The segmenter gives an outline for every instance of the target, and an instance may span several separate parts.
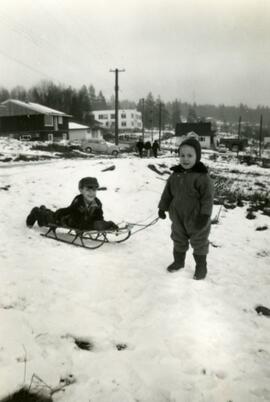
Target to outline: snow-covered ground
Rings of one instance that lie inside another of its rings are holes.
[[[1,236],[0,253],[0,398],[29,383],[34,373],[51,387],[56,386],[61,378],[72,374],[77,381],[54,395],[54,401],[79,402],[257,402],[270,400],[270,318],[258,315],[254,309],[258,303],[270,307],[270,281],[269,218],[257,211],[255,220],[246,220],[246,207],[229,210],[222,209],[219,224],[212,227],[210,252],[208,260],[209,274],[204,281],[193,281],[194,263],[190,249],[185,269],[175,274],[168,274],[165,268],[172,260],[172,243],[170,239],[170,223],[168,219],[136,234],[123,244],[107,244],[94,251],[78,248],[41,237],[39,228],[28,229],[25,225],[25,218],[33,206],[44,204],[53,209],[68,205],[76,194],[78,180],[84,176],[97,176],[100,185],[108,188],[97,196],[102,200],[106,219],[131,222],[148,222],[156,217],[158,201],[167,175],[160,176],[146,167],[150,163],[173,164],[177,160],[172,158],[157,160],[127,158],[110,160],[64,160],[51,163],[0,169]],[[75,339],[81,339],[92,343],[92,350],[82,350],[76,346]],[[245,180],[254,183],[251,171],[256,168],[237,165],[237,169],[245,170]],[[269,171],[258,168],[256,179],[269,183]],[[116,170],[103,172],[104,168],[114,164]],[[256,231],[257,226],[268,225],[268,230]],[[220,206],[215,206],[214,215],[218,212]]]

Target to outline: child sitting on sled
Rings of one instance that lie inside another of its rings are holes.
[[[211,224],[211,216],[213,204],[213,187],[212,182],[205,165],[200,161],[201,155],[201,148],[200,143],[194,138],[190,137],[181,143],[179,151],[180,155],[180,164],[170,169],[174,171],[169,178],[162,194],[159,204],[159,218],[164,219],[167,217],[165,211],[168,211],[172,224],[172,232],[171,236],[174,245],[173,250],[174,262],[166,268],[170,273],[184,268],[186,252],[190,242],[193,249],[193,254],[196,265],[194,279],[204,279],[207,273],[207,257],[209,245],[209,236]]]
[[[44,206],[38,207],[34,207],[31,211],[26,220],[26,226],[31,227],[37,222],[39,226],[47,226],[51,224],[55,224],[59,226],[66,226],[82,230],[117,230],[118,226],[112,221],[105,221],[103,217],[102,203],[96,196],[96,192],[99,187],[97,179],[93,177],[84,177],[79,182],[79,188],[80,194],[75,197],[69,207],[59,209],[54,212]]]

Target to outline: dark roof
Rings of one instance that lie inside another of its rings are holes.
[[[175,133],[176,136],[182,136],[187,134],[191,132],[193,132],[200,136],[213,136],[215,132],[211,127],[211,122],[200,122],[196,123],[178,123],[176,124]]]
[[[13,116],[28,115],[39,114],[46,115],[63,116],[72,117],[65,113],[36,103],[30,102],[24,102],[19,100],[13,99],[9,99],[1,103],[0,112],[0,116]]]

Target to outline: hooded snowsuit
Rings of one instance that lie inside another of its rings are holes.
[[[180,165],[170,168],[173,172],[169,178],[163,192],[158,206],[160,210],[169,211],[169,215],[172,222],[172,232],[171,237],[174,243],[174,249],[181,253],[185,253],[188,249],[190,240],[191,245],[194,250],[194,254],[199,255],[205,255],[208,253],[209,243],[208,239],[211,223],[210,219],[213,205],[213,186],[206,167],[202,162],[197,162],[191,169],[186,170]],[[195,224],[199,214],[209,215],[209,219],[207,223],[202,229],[198,230]]]

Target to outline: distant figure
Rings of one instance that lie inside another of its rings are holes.
[[[144,146],[145,150],[146,148],[147,154],[148,159],[150,156],[152,146],[150,141],[147,141]]]
[[[159,144],[157,140],[156,139],[152,145],[152,149],[154,157],[157,158],[158,154],[158,150],[160,150],[160,148]]]
[[[143,154],[144,143],[141,138],[140,138],[138,142],[136,144],[136,148],[138,151],[140,157],[142,158]]]

